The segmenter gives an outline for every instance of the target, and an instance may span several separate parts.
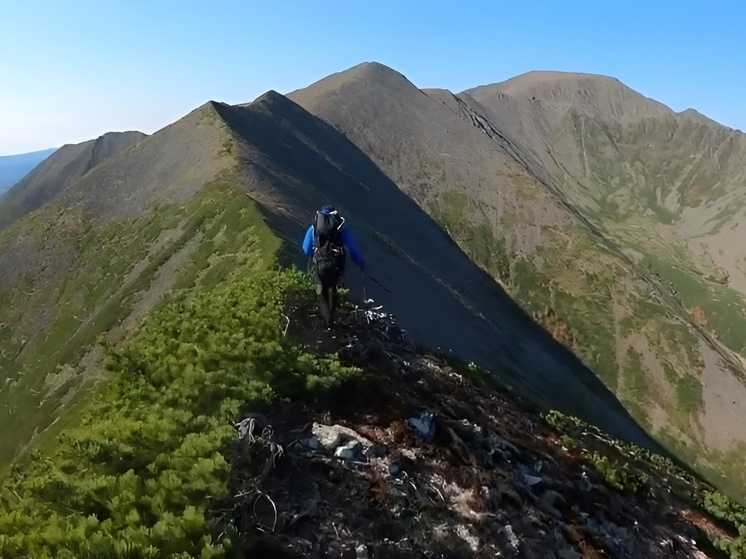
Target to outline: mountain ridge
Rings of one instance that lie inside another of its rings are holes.
[[[24,215],[44,205],[72,183],[108,157],[115,154],[146,136],[139,132],[116,133],[112,132],[103,135],[95,140],[73,145],[68,144],[58,149],[5,194],[0,220],[0,231]]]
[[[672,113],[671,109],[659,102],[639,94],[615,78],[593,74],[537,71],[523,74],[499,83],[468,89],[461,93],[474,97],[477,93],[489,96],[494,91],[513,97],[529,98],[533,101],[539,99],[543,102],[571,105],[580,110],[594,113],[617,122],[629,119],[650,118]]]

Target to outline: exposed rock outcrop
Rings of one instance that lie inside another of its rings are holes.
[[[252,556],[328,558],[513,557],[595,558],[718,557],[703,535],[714,526],[682,499],[680,486],[674,495],[669,480],[639,474],[640,486],[628,483],[624,494],[610,485],[578,450],[532,410],[486,383],[474,366],[459,364],[446,356],[418,351],[400,330],[396,344],[387,333],[397,329],[391,316],[358,309],[341,319],[338,331],[313,330],[300,333],[305,342],[322,353],[338,352],[346,362],[364,369],[364,379],[345,389],[326,414],[316,414],[291,403],[278,404],[243,432],[237,447],[234,496],[218,518],[223,528],[234,535],[234,543]]]

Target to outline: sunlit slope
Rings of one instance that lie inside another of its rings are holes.
[[[0,450],[0,465],[4,466],[32,439],[56,421],[66,419],[65,410],[91,381],[104,374],[100,362],[103,352],[98,342],[117,343],[157,302],[164,294],[181,286],[215,284],[243,258],[246,239],[264,224],[253,202],[235,187],[237,159],[231,154],[234,140],[210,103],[126,151],[103,161],[41,208],[8,227],[0,236],[0,377],[0,416],[5,427]],[[274,251],[280,244],[269,232],[257,236]]]
[[[4,195],[0,210],[0,230],[51,200],[66,187],[80,178],[104,160],[135,144],[146,136],[139,132],[126,132],[124,133],[108,133],[95,140],[73,145],[65,145],[43,161]]]
[[[746,216],[746,135],[723,126],[690,109],[677,114],[659,103],[639,95],[616,80],[599,76],[536,72],[503,83],[469,90],[461,96],[515,144],[517,152],[533,165],[538,163],[544,178],[565,202],[577,209],[623,253],[652,287],[647,295],[652,302],[661,304],[678,324],[683,324],[700,338],[688,362],[675,358],[669,348],[675,344],[655,332],[670,329],[666,322],[653,319],[637,320],[636,329],[618,338],[617,346],[637,345],[627,359],[617,359],[626,370],[647,369],[664,375],[675,390],[669,390],[672,412],[691,411],[689,422],[675,421],[679,428],[700,434],[682,438],[683,446],[691,446],[691,438],[704,440],[706,448],[690,451],[691,459],[702,462],[703,451],[737,471],[743,455],[743,431],[738,425],[746,414],[743,363],[746,348],[742,334],[746,325],[746,249],[738,229]],[[661,421],[660,414],[648,412],[651,421],[664,433],[677,430]],[[653,352],[645,351],[634,339],[653,341]]]

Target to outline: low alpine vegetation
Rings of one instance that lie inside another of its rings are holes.
[[[256,410],[282,397],[311,402],[325,397],[360,371],[340,365],[334,358],[320,359],[296,347],[283,335],[291,308],[304,300],[313,301],[312,284],[296,271],[249,271],[241,268],[211,290],[182,290],[152,314],[124,349],[109,349],[112,378],[102,385],[79,426],[64,433],[51,456],[34,451],[14,467],[0,489],[0,556],[9,559],[24,557],[64,559],[76,557],[207,558],[223,557],[230,545],[211,531],[210,508],[226,495],[230,468],[227,451],[236,434],[233,424],[244,411]]]
[[[723,529],[722,533],[702,534],[709,539],[712,547],[726,553],[732,559],[746,559],[746,507],[730,498],[677,465],[667,458],[649,452],[634,445],[617,440],[576,418],[554,411],[545,415],[546,422],[561,433],[565,446],[578,454],[599,479],[620,492],[635,495],[644,500],[655,501],[658,497],[655,485],[667,484],[663,491],[685,496],[692,506],[719,520]]]

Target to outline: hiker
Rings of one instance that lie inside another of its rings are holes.
[[[349,229],[345,225],[345,219],[341,217],[333,206],[327,205],[317,212],[314,220],[307,230],[302,246],[304,252],[309,259],[309,273],[313,273],[317,284],[316,289],[320,312],[328,328],[333,327],[333,314],[337,306],[337,287],[344,274],[345,264],[345,247],[349,250],[350,256],[354,263],[358,265],[362,271],[364,267],[364,260]]]

